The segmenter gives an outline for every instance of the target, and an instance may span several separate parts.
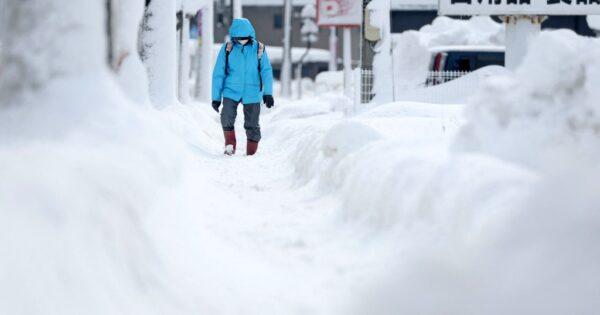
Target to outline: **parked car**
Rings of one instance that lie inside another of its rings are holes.
[[[457,78],[468,73],[487,66],[495,65],[504,66],[505,60],[505,48],[501,46],[441,46],[430,49],[431,59],[429,67],[430,72],[425,85],[434,85],[443,83]]]

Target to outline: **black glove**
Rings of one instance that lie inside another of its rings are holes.
[[[212,101],[212,106],[214,110],[218,113],[219,112],[219,108],[221,104],[221,101]]]
[[[272,96],[273,95],[264,95],[263,97],[263,101],[266,105],[267,108],[270,108],[274,106],[274,100]]]

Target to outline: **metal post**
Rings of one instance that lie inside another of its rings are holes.
[[[506,28],[505,33],[506,31],[506,67],[511,70],[516,70],[523,60],[527,52],[530,40],[541,31],[541,24],[545,18],[540,16],[505,16],[504,20]]]
[[[337,36],[336,29],[335,25],[330,27],[329,46],[330,54],[329,67],[329,71],[337,71]]]
[[[199,47],[197,53],[199,55],[197,67],[198,66],[195,89],[195,97],[200,99],[202,101],[210,101],[211,95],[211,84],[213,60],[213,45],[214,41],[213,22],[214,1],[207,1],[199,16],[199,30],[200,28]]]
[[[189,80],[190,64],[189,41],[189,33],[190,23],[189,16],[185,13],[183,4],[181,8],[182,15],[181,20],[181,25],[179,43],[179,62],[178,85],[178,94],[180,102],[184,103],[190,103],[190,89]]]
[[[291,29],[292,7],[291,0],[284,0],[284,27],[283,50],[283,56],[280,81],[281,79],[281,96],[289,98],[291,93],[291,36]]]
[[[360,87],[356,87],[361,89],[361,103],[368,103],[372,100],[373,96],[372,92],[373,72],[373,66],[374,52],[372,48],[372,43],[365,38],[365,31],[367,7],[371,0],[363,0],[363,18],[361,34],[361,83]]]
[[[243,17],[242,4],[242,0],[231,0],[232,8],[232,17],[233,19],[237,18],[241,18]]]
[[[346,96],[351,97],[351,88],[352,76],[351,72],[352,70],[351,57],[351,29],[346,26],[343,30],[343,53],[344,75],[344,92]]]

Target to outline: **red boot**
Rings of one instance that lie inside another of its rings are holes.
[[[235,131],[224,131],[225,143],[225,150],[224,154],[228,155],[232,155],[235,154],[236,146],[236,140]]]
[[[247,155],[249,156],[253,155],[257,152],[258,146],[258,142],[252,141],[248,140],[250,141],[247,141]]]

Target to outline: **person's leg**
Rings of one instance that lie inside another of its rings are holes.
[[[247,155],[252,155],[256,153],[258,146],[258,144],[261,139],[261,134],[259,121],[260,113],[260,104],[245,104],[244,107],[244,127],[246,131],[247,139]]]
[[[235,121],[237,114],[237,110],[238,102],[235,101],[228,98],[223,98],[223,105],[221,113],[221,122],[224,133],[225,141],[225,154],[230,155],[235,154],[236,144],[236,140],[234,127]]]

